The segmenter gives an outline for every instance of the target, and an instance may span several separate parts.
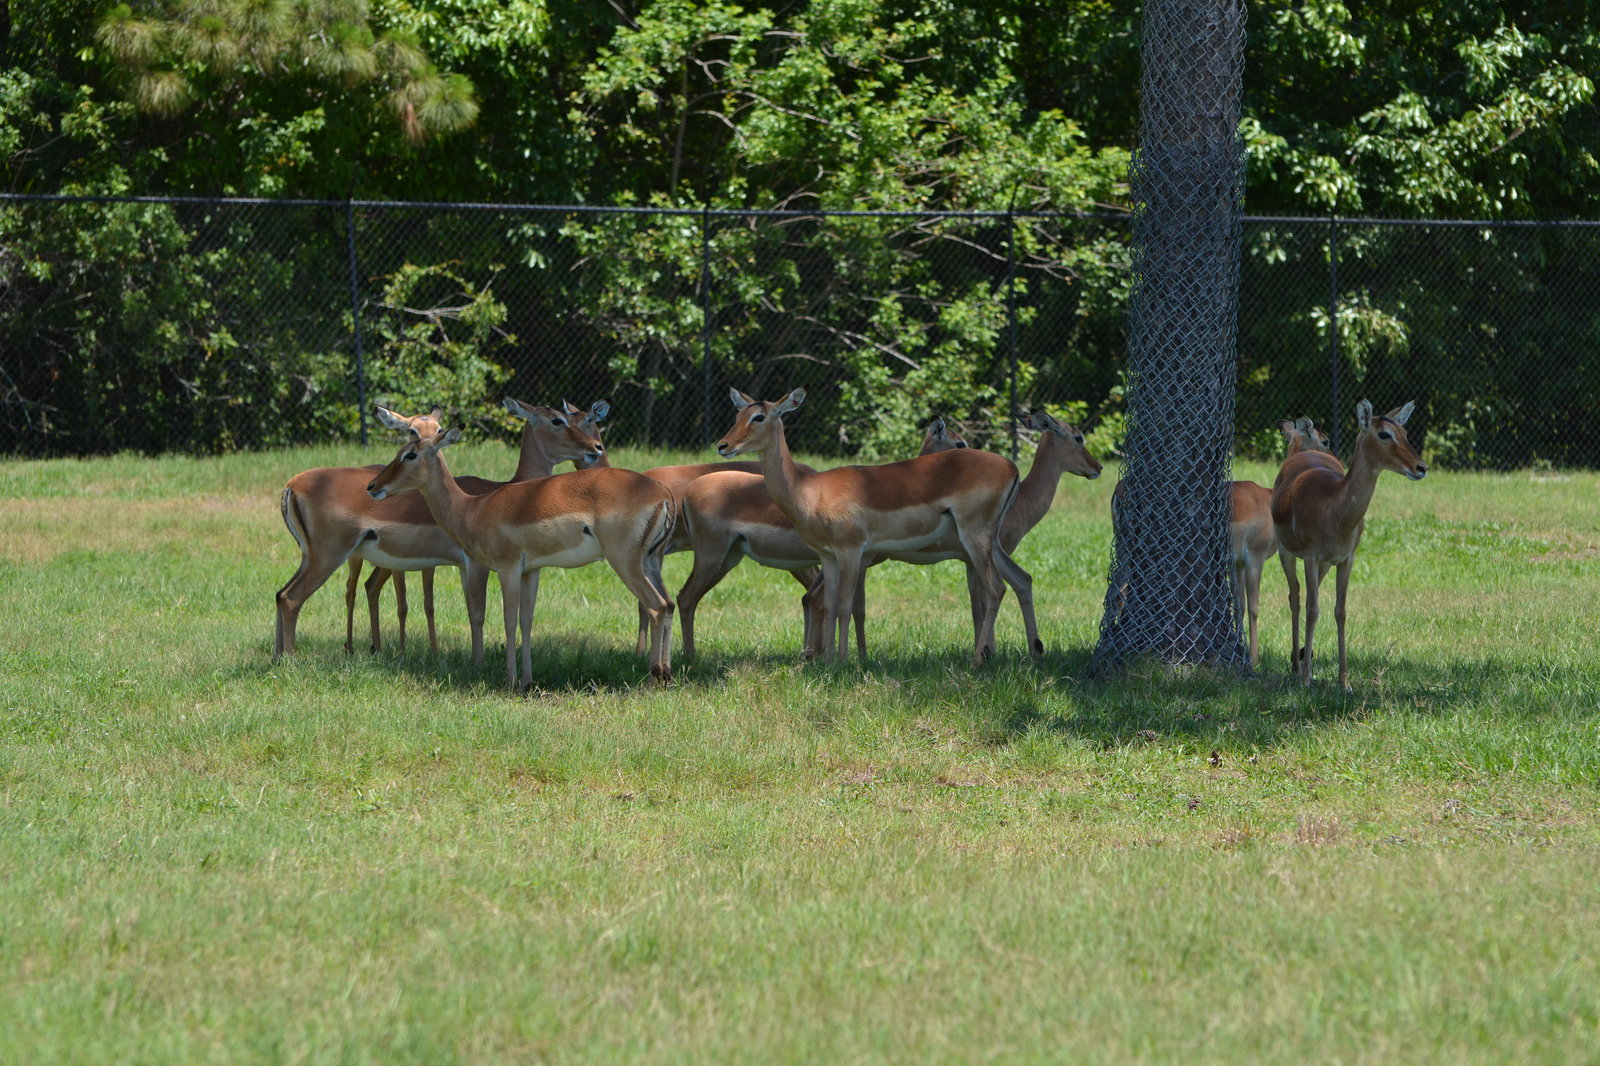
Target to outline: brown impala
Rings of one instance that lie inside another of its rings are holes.
[[[1316,452],[1301,452],[1284,460],[1271,494],[1271,512],[1290,582],[1289,597],[1292,628],[1292,648],[1299,649],[1299,587],[1293,576],[1294,559],[1304,560],[1306,588],[1306,641],[1297,665],[1302,682],[1310,686],[1313,670],[1313,635],[1319,612],[1319,586],[1329,568],[1337,567],[1335,615],[1338,631],[1340,687],[1349,690],[1345,622],[1349,577],[1379,473],[1386,468],[1413,480],[1422,480],[1428,468],[1409,444],[1403,427],[1415,407],[1411,402],[1384,415],[1374,417],[1372,405],[1363,399],[1356,408],[1359,429],[1348,473],[1332,457]]]
[[[440,565],[460,566],[471,629],[474,662],[481,663],[487,572],[475,567],[459,545],[438,527],[420,496],[377,503],[365,493],[366,486],[380,466],[351,468],[320,468],[302,472],[289,480],[280,501],[283,520],[302,551],[299,569],[277,593],[274,658],[294,651],[297,619],[304,602],[347,560],[363,559],[389,570],[427,570]],[[549,476],[555,463],[579,458],[602,449],[598,439],[556,411],[505,398],[506,409],[526,422],[514,481]],[[431,415],[408,418],[381,407],[374,407],[380,423],[403,432],[430,436],[438,432],[439,407]],[[458,482],[467,493],[483,493],[504,483],[468,476]],[[347,584],[347,651],[350,647],[350,617],[355,581]]]
[[[647,613],[650,624],[649,662],[652,676],[664,681],[670,678],[670,623],[673,605],[663,588],[660,571],[662,553],[672,531],[674,505],[666,488],[636,472],[614,469],[580,470],[529,481],[511,483],[475,497],[458,487],[445,465],[440,451],[460,439],[460,425],[434,437],[414,433],[389,465],[369,482],[367,491],[374,500],[418,489],[439,527],[448,533],[477,565],[496,571],[502,588],[508,684],[518,688],[517,655],[519,621],[521,637],[521,674],[524,685],[532,682],[531,631],[541,566],[573,568],[604,558]]]
[[[758,453],[768,492],[822,563],[824,581],[822,657],[848,660],[848,624],[856,587],[868,554],[923,549],[954,533],[978,572],[973,589],[983,602],[973,610],[981,619],[973,657],[978,664],[994,653],[994,618],[999,596],[998,563],[1005,554],[997,539],[1000,523],[1018,491],[1019,477],[1015,465],[1001,455],[972,449],[959,449],[878,466],[846,466],[818,472],[805,471],[791,459],[780,416],[799,407],[806,393],[797,388],[779,401],[763,402],[731,389],[738,417],[716,448],[727,459],[746,451]]]
[[[808,589],[801,599],[804,622],[803,657],[809,659],[819,656],[823,591],[816,553],[809,548],[787,516],[773,502],[761,474],[727,470],[704,474],[686,485],[679,501],[694,557],[694,566],[677,599],[684,655],[693,657],[695,612],[699,601],[747,556],[762,565],[791,572]],[[949,430],[942,417],[935,417],[928,425],[920,455],[969,447],[963,437]],[[852,607],[859,656],[866,658],[864,590],[858,587]],[[753,464],[713,464],[760,467]]]
[[[1232,567],[1234,583],[1236,625],[1244,611],[1248,611],[1250,661],[1253,668],[1258,660],[1258,625],[1260,577],[1266,560],[1279,553],[1277,533],[1271,515],[1271,490],[1252,481],[1236,479],[1231,486],[1232,519],[1231,524]],[[1292,456],[1308,450],[1323,453],[1328,462],[1343,467],[1331,454],[1327,437],[1317,430],[1309,417],[1294,421],[1280,420],[1279,427],[1288,444],[1287,455]],[[1281,558],[1291,585],[1295,583],[1293,558],[1284,553]]]

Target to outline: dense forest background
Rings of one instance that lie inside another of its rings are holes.
[[[17,194],[222,196],[732,209],[1123,213],[1138,110],[1139,6],[1131,1],[820,0],[772,4],[679,0],[137,0],[0,0],[0,189]],[[798,353],[825,370],[840,400],[817,441],[869,456],[904,446],[907,421],[937,406],[977,420],[1006,413],[988,353],[1005,329],[994,270],[941,259],[929,243],[980,247],[1018,262],[1029,315],[1069,322],[1051,343],[1074,353],[1030,351],[1024,385],[1047,377],[1081,401],[1080,415],[1116,427],[1115,311],[1127,264],[1122,230],[1030,223],[1009,232],[930,230],[887,218],[814,226],[802,255],[793,228],[727,224],[713,233],[652,215],[506,219],[492,249],[453,218],[407,222],[415,241],[363,278],[372,304],[377,389],[398,402],[440,397],[471,408],[522,369],[507,351],[531,335],[603,338],[602,369],[635,388],[650,438],[678,433],[650,410],[688,397],[705,313],[694,288],[708,256],[728,279],[714,356],[726,372],[766,381]],[[1243,130],[1248,160],[1246,211],[1258,215],[1591,220],[1600,186],[1599,39],[1591,3],[1504,4],[1473,0],[1352,3],[1250,3]],[[346,235],[316,220],[285,249],[263,249],[259,220],[197,242],[209,219],[148,203],[23,204],[0,204],[0,383],[9,412],[57,450],[252,446],[280,439],[189,411],[274,400],[317,433],[347,432],[356,416],[343,340],[258,334],[266,313],[332,261]],[[1450,360],[1548,378],[1549,338],[1600,348],[1600,324],[1550,300],[1488,330],[1469,313],[1374,289],[1341,296],[1337,326],[1357,372],[1391,359],[1427,362],[1425,381],[1451,379]],[[1377,278],[1406,257],[1429,263],[1435,287],[1594,284],[1594,241],[1496,232],[1437,247],[1378,229],[1355,235],[1347,255]],[[1595,404],[1600,356],[1583,354],[1578,368],[1530,398],[1459,394],[1423,397],[1445,459],[1492,463],[1482,428],[1525,406]],[[508,299],[516,265],[535,269],[567,254],[594,265],[563,295],[561,321]],[[1331,330],[1325,283],[1308,273],[1276,318],[1245,325],[1244,339]],[[1321,253],[1288,227],[1247,232],[1247,273]],[[1242,369],[1242,388],[1283,382],[1296,368],[1259,358]],[[1550,431],[1512,457],[1582,460]],[[1493,350],[1430,349],[1426,338],[1489,333]]]

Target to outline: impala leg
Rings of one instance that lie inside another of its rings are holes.
[[[1260,582],[1265,558],[1251,558],[1245,572],[1245,593],[1249,622],[1249,644],[1250,664],[1253,670],[1258,662],[1258,625]]]
[[[997,544],[990,532],[977,533],[958,527],[958,536],[975,568],[975,583],[973,587],[980,596],[981,608],[980,622],[974,648],[974,665],[980,665],[995,653],[995,619],[1001,584],[994,557],[994,550]],[[977,614],[980,608],[975,603],[974,610]]]
[[[824,661],[830,661],[834,658],[835,618],[833,611],[834,596],[839,579],[839,570],[836,556],[824,555],[821,561],[823,587],[821,602],[820,646],[819,657]]]
[[[1045,650],[1037,629],[1031,575],[1020,567],[1009,555],[997,539],[994,543],[993,554],[997,571],[1003,582],[1015,592],[1024,621],[1030,655],[1035,658],[1041,657]],[[1004,595],[1004,586],[1000,586],[995,601],[997,614]]]
[[[804,626],[803,632],[802,659],[807,661],[819,658],[822,653],[821,627],[825,613],[825,582],[820,567],[810,567],[797,571],[791,571],[792,575],[807,587],[801,599]]]
[[[670,650],[671,638],[671,619],[674,607],[673,602],[663,591],[652,573],[647,559],[637,566],[632,565],[626,560],[607,556],[607,561],[638,602],[641,613],[647,618],[649,625],[648,651],[651,677],[663,682],[671,680]]]
[[[863,565],[858,576],[852,599],[851,615],[854,626],[859,661],[865,662],[867,655],[867,648],[865,634],[865,577],[867,566]]]
[[[475,666],[482,666],[484,662],[484,630],[489,569],[468,559],[461,568],[461,580],[468,613],[472,647],[472,661]]]
[[[429,567],[422,571],[421,577],[423,589],[424,607],[427,623],[429,640],[430,654],[437,656],[438,648],[434,606],[434,584],[435,568]]]
[[[1291,619],[1291,655],[1290,670],[1291,675],[1298,673],[1301,648],[1299,637],[1300,605],[1300,587],[1297,558],[1284,549],[1280,554],[1280,561],[1284,572],[1287,585],[1289,611]]]
[[[507,683],[512,690],[517,690],[517,628],[521,604],[522,578],[520,566],[497,571],[502,592],[503,621],[505,634]]]
[[[294,652],[298,616],[306,600],[318,589],[345,563],[353,547],[342,553],[316,558],[303,553],[300,567],[295,574],[276,594],[277,619],[274,659]]]
[[[364,585],[369,617],[369,650],[376,653],[381,650],[380,611],[380,599],[381,589],[390,578],[390,571],[380,566],[374,566],[373,571]],[[358,559],[352,559],[351,587],[347,588],[347,599],[353,592],[354,575],[359,571]]]
[[[532,627],[538,592],[540,577],[542,572],[540,568],[523,571],[520,590],[520,615],[522,687],[526,689],[532,685],[532,658],[531,641]]]
[[[832,645],[836,635],[837,645],[833,645],[838,663],[849,662],[849,626],[851,621],[856,590],[862,579],[862,557],[858,550],[838,554],[836,578],[828,590],[828,616],[825,622],[828,643]]]
[[[406,642],[406,622],[408,615],[408,596],[404,571],[391,571],[395,588],[398,635],[397,647],[399,651],[404,651]],[[377,612],[376,599],[374,598],[372,608],[375,618]]]
[[[1335,616],[1338,635],[1339,681],[1342,690],[1346,692],[1352,691],[1349,683],[1346,650],[1346,597],[1350,575],[1353,568],[1353,553],[1352,556],[1340,562],[1337,567]]]
[[[732,545],[725,545],[718,556],[716,545],[695,550],[692,570],[678,596],[678,611],[681,621],[682,654],[687,658],[695,657],[694,626],[695,614],[699,601],[726,576],[743,559],[743,553]],[[642,602],[639,607],[642,617],[646,610]]]
[[[1319,595],[1321,581],[1326,572],[1327,567],[1315,560],[1308,559],[1305,566],[1306,588],[1306,635],[1304,651],[1301,663],[1301,678],[1304,685],[1310,686],[1312,682],[1314,653],[1313,648],[1314,630],[1319,617]]]
[[[359,557],[354,557],[349,560],[345,592],[346,616],[346,633],[345,650],[347,654],[353,654],[353,616],[356,593],[360,575],[363,565],[363,560]]]

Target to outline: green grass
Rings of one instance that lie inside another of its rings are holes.
[[[339,578],[315,595],[301,617],[299,655],[271,663],[272,597],[298,560],[276,510],[283,480],[310,464],[372,462],[380,451],[323,450],[224,458],[0,463],[0,589],[8,606],[0,662],[0,1058],[8,1062],[226,1063],[709,1062],[1574,1062],[1600,1059],[1600,665],[1593,622],[1600,593],[1600,476],[1434,474],[1420,484],[1382,478],[1351,587],[1352,695],[1289,685],[1281,573],[1263,579],[1263,676],[1250,682],[1148,667],[1109,683],[1084,678],[1103,603],[1113,471],[1096,484],[1066,478],[1055,509],[1016,555],[1033,576],[1047,657],[1030,664],[1011,602],[1000,620],[1000,661],[974,671],[960,568],[882,566],[869,577],[869,663],[800,666],[797,585],[747,562],[702,603],[701,654],[669,688],[652,687],[633,648],[633,603],[604,568],[545,574],[536,623],[538,691],[506,694],[493,601],[486,666],[472,667],[456,579],[440,575],[441,656],[426,655],[415,586],[409,650],[345,656]],[[452,457],[461,471],[509,470],[507,449],[474,444]],[[1331,619],[1319,640],[1322,677],[1333,677]],[[689,562],[673,556],[667,574],[675,591]],[[1271,468],[1243,463],[1240,475],[1270,482]],[[622,453],[617,462],[643,467],[663,457]]]

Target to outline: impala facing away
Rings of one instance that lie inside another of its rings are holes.
[[[1346,648],[1346,596],[1353,563],[1379,473],[1386,468],[1414,481],[1424,478],[1428,468],[1409,444],[1403,427],[1415,407],[1411,401],[1385,415],[1375,416],[1371,404],[1363,399],[1357,406],[1358,433],[1348,473],[1332,457],[1316,452],[1299,452],[1284,461],[1271,494],[1271,512],[1290,582],[1289,597],[1293,640],[1301,681],[1310,686],[1313,672],[1313,635],[1319,612],[1319,586],[1329,567],[1337,567],[1335,617],[1338,629],[1339,677],[1341,688],[1349,690]],[[1299,589],[1292,577],[1295,558],[1304,560],[1306,587],[1306,637],[1303,653],[1299,653]]]
[[[649,645],[650,673],[659,680],[670,680],[670,623],[673,606],[660,581],[660,559],[673,528],[673,503],[667,489],[638,473],[617,469],[589,469],[504,485],[477,497],[464,492],[450,476],[440,451],[461,439],[459,426],[427,438],[415,431],[390,464],[367,484],[367,492],[375,501],[417,489],[437,523],[477,565],[496,571],[502,587],[508,685],[519,688],[517,665],[518,622],[521,636],[521,675],[524,686],[532,681],[531,632],[541,566],[578,567],[604,558],[646,611],[650,622]]]
[[[780,401],[763,402],[731,389],[737,420],[716,448],[727,459],[746,451],[759,453],[767,491],[821,562],[824,580],[822,657],[848,660],[848,625],[856,587],[868,554],[887,551],[911,551],[931,546],[953,532],[978,572],[974,587],[982,603],[974,661],[981,663],[994,652],[994,618],[999,596],[998,561],[1009,561],[997,539],[1001,521],[1016,495],[1019,479],[1015,465],[1001,455],[972,449],[958,449],[879,466],[846,466],[818,472],[803,471],[791,458],[780,416],[800,406],[806,391],[795,389]]]
[[[689,483],[679,499],[682,522],[694,554],[694,566],[677,599],[684,656],[694,656],[694,613],[700,600],[746,557],[764,566],[791,572],[807,590],[801,601],[804,620],[803,656],[808,659],[820,656],[823,597],[818,558],[769,494],[757,463],[706,465],[755,466],[757,473],[728,470],[706,474]],[[942,416],[933,418],[927,427],[920,455],[967,448],[965,439],[949,430]],[[852,607],[859,656],[866,658],[864,592],[858,587]]]
[[[297,619],[304,602],[347,560],[358,557],[388,570],[424,570],[441,565],[460,566],[472,634],[473,662],[482,663],[487,571],[475,566],[460,546],[438,527],[423,500],[416,496],[380,502],[371,498],[364,489],[378,468],[317,468],[291,477],[280,500],[284,521],[302,551],[299,569],[277,593],[274,658],[294,651]],[[556,463],[604,451],[598,439],[553,409],[530,406],[506,397],[506,408],[525,421],[515,480],[547,477]],[[385,426],[420,436],[438,434],[438,413],[410,419],[378,406],[376,416]],[[466,493],[483,493],[504,483],[468,477],[458,482]]]
[[[1236,625],[1243,621],[1242,614],[1248,612],[1250,666],[1255,667],[1258,661],[1258,625],[1260,578],[1265,561],[1279,552],[1278,536],[1271,515],[1271,490],[1252,481],[1236,479],[1231,486],[1231,541]],[[1282,419],[1278,425],[1288,444],[1287,454],[1291,456],[1306,451],[1324,452],[1329,462],[1338,463],[1331,454],[1327,437],[1317,430],[1309,417],[1292,422]],[[1291,587],[1295,582],[1292,560],[1285,554],[1283,560]]]

